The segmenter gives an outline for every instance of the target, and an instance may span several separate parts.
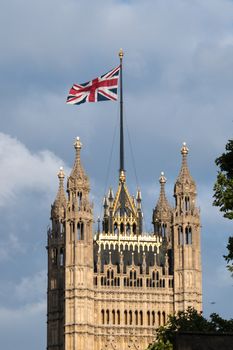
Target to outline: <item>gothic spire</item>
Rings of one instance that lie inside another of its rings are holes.
[[[180,183],[182,184],[187,183],[194,184],[194,181],[191,175],[189,170],[187,161],[187,157],[189,150],[185,142],[184,141],[181,149],[182,161],[181,169],[176,182],[176,183]]]
[[[167,180],[165,176],[164,177],[164,172],[161,172],[161,175],[159,179],[160,185],[160,193],[158,201],[155,208],[155,213],[160,213],[164,211],[167,212],[171,211],[171,207],[166,197],[165,189],[165,185]]]
[[[65,175],[63,169],[63,167],[60,167],[60,169],[57,175],[59,180],[59,186],[58,190],[54,203],[52,207],[52,210],[54,214],[59,215],[60,213],[60,209],[65,207],[66,205],[66,197],[64,189],[64,181]]]
[[[89,192],[89,181],[88,176],[87,176],[81,163],[81,154],[82,144],[79,137],[77,137],[75,141],[74,146],[76,153],[74,165],[70,175],[68,181],[67,189],[70,190],[71,188],[74,190],[85,189]]]
[[[160,185],[160,193],[158,201],[153,211],[152,222],[154,226],[154,233],[163,235],[163,236],[168,238],[170,230],[170,226],[172,215],[172,209],[166,197],[165,189],[166,179],[163,172],[161,172],[161,175],[159,179]]]

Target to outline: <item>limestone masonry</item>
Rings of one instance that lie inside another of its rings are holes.
[[[48,231],[48,287],[47,350],[127,350],[131,349],[144,350],[154,340],[156,327],[165,324],[168,315],[191,306],[200,311],[202,310],[202,279],[200,245],[200,214],[196,204],[196,185],[190,174],[187,163],[188,148],[184,143],[181,150],[182,158],[181,168],[174,187],[175,208],[167,202],[165,191],[166,178],[162,172],[160,179],[160,195],[152,215],[153,233],[143,232],[141,201],[141,193],[138,189],[135,199],[129,194],[126,183],[125,171],[119,173],[119,184],[115,197],[111,188],[104,199],[104,213],[101,225],[99,220],[98,232],[93,232],[93,208],[89,200],[90,187],[88,178],[81,163],[80,154],[82,145],[78,137],[74,145],[76,152],[75,162],[67,183],[67,197],[64,188],[64,173],[62,167],[58,173],[59,189],[55,200],[51,208],[51,227]]]

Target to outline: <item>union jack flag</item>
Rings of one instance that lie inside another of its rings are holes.
[[[70,90],[67,99],[66,104],[74,104],[78,105],[85,102],[93,102],[109,100],[117,100],[117,92],[119,75],[120,69],[120,65],[100,77],[94,79],[88,82],[80,84],[74,84]]]

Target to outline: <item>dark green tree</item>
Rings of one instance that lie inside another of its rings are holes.
[[[207,320],[203,315],[199,313],[194,309],[190,307],[185,311],[179,311],[177,314],[169,316],[168,321],[166,325],[158,328],[155,343],[150,345],[147,350],[172,350],[174,342],[175,336],[178,332],[187,332],[210,333],[208,332],[218,333],[233,332],[233,319],[229,320],[225,320],[215,313],[210,315],[210,320]]]
[[[226,152],[216,159],[215,162],[220,169],[218,173],[216,181],[214,185],[214,200],[213,205],[219,207],[220,211],[224,213],[223,216],[231,220],[233,219],[233,140],[229,140],[225,148]],[[228,264],[227,266],[229,270],[233,273],[233,235],[229,239],[227,247],[228,251],[228,254],[224,256]]]

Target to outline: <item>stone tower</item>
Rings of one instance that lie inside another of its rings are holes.
[[[89,180],[81,164],[80,153],[82,145],[78,137],[74,145],[76,152],[75,162],[67,183],[67,189],[68,197],[66,214],[65,257],[65,319],[64,324],[65,350],[82,349],[92,350],[94,345],[93,338],[93,315],[94,311],[93,290],[93,245],[92,228],[93,220],[92,207],[89,201]]]
[[[51,208],[51,217],[52,227],[48,231],[48,241],[47,245],[48,257],[48,282],[47,305],[47,349],[64,350],[64,286],[65,282],[64,269],[65,235],[66,217],[66,199],[63,182],[65,176],[62,167],[58,174],[59,182],[59,189],[55,201]]]
[[[185,310],[190,306],[194,307],[198,311],[202,311],[202,276],[201,263],[200,240],[200,215],[199,210],[196,206],[196,185],[190,173],[187,163],[188,148],[184,142],[181,149],[182,159],[182,163],[180,171],[174,187],[175,207],[173,214],[173,243],[174,247],[173,251],[174,257],[174,311]]]
[[[68,199],[66,199],[63,187],[64,174],[62,168],[58,175],[60,182],[58,194],[53,206],[52,207],[52,228],[49,232],[48,239],[48,262],[49,269],[48,282],[48,349],[65,350],[83,349],[92,350],[94,345],[93,322],[94,312],[93,289],[93,220],[92,207],[89,201],[89,180],[82,166],[80,158],[80,153],[82,145],[78,137],[74,145],[76,152],[75,162],[67,183],[67,189]],[[58,296],[57,308],[53,310],[53,302],[54,295]],[[56,280],[55,284],[52,282]]]
[[[78,137],[74,144],[76,153],[74,165],[67,182],[67,197],[64,190],[64,173],[62,167],[58,173],[59,187],[57,195],[51,209],[51,228],[48,232],[48,319],[47,350],[145,350],[149,343],[153,342],[156,328],[166,323],[168,315],[191,306],[201,312],[202,306],[201,275],[200,240],[200,215],[196,205],[196,185],[190,174],[187,163],[188,148],[184,143],[181,150],[182,158],[182,166],[174,187],[175,207],[168,202],[165,191],[166,178],[162,172],[160,178],[160,194],[152,214],[153,232],[145,232],[143,228],[142,198],[141,191],[137,189],[135,197],[130,194],[127,187],[124,166],[120,166],[118,187],[115,196],[111,187],[104,199],[102,225],[99,218],[97,232],[93,232],[93,209],[89,199],[90,184],[81,162],[80,155],[82,146]]]

